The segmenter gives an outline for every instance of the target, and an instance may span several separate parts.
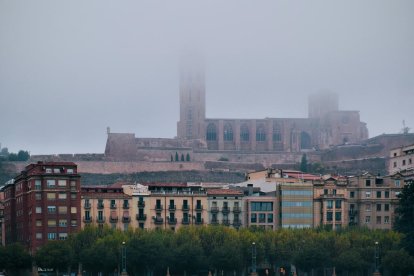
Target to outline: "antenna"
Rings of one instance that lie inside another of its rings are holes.
[[[403,126],[402,131],[403,134],[408,134],[410,130],[410,128],[406,126],[405,121],[404,119],[402,122]]]

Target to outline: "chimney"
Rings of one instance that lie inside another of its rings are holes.
[[[248,190],[248,196],[252,196],[253,194],[253,184],[247,184]]]

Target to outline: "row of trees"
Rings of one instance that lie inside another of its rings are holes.
[[[1,148],[0,153],[0,161],[26,161],[30,158],[30,154],[28,151],[20,150],[17,154],[15,153],[9,153],[8,148]]]
[[[181,159],[179,156],[178,152],[175,153],[175,159],[171,153],[170,161],[172,162],[176,161],[174,162],[189,162],[191,161],[190,156],[190,155],[188,152],[184,157],[184,154],[181,154]]]
[[[165,275],[168,267],[172,275],[203,272],[206,276],[208,271],[241,275],[248,272],[252,257],[252,245],[254,241],[257,254],[257,264],[263,268],[288,267],[293,264],[302,271],[315,271],[335,267],[338,274],[342,272],[349,272],[355,275],[372,267],[374,263],[375,241],[379,243],[382,266],[396,275],[413,271],[414,259],[403,248],[401,241],[403,236],[396,232],[352,228],[336,231],[321,229],[306,229],[300,230],[282,229],[275,231],[266,231],[254,228],[237,230],[225,227],[207,226],[209,227],[183,227],[175,232],[159,230],[149,231],[137,229],[124,232],[107,228],[88,227],[65,241],[51,241],[38,250],[34,258],[37,265],[44,268],[53,268],[57,271],[76,270],[80,264],[83,270],[95,273],[99,272],[112,273],[120,269],[122,244],[125,240],[127,260],[127,270],[130,275]],[[4,257],[7,248],[0,252],[0,260],[9,260],[0,263],[1,268],[12,269],[19,266],[7,262],[13,259],[18,260],[23,258]]]

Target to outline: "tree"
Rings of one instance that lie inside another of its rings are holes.
[[[406,275],[413,271],[414,269],[414,257],[410,256],[407,251],[401,249],[399,250],[391,250],[387,252],[386,253],[382,260],[382,263],[384,267],[392,273],[392,275]]]
[[[69,272],[73,259],[73,251],[68,241],[49,241],[37,251],[35,257],[36,263],[39,267],[46,268],[53,268],[58,276],[60,271],[67,269]]]
[[[8,160],[11,161],[18,161],[18,157],[16,153],[10,153],[8,156]]]
[[[414,181],[411,181],[407,186],[406,184],[399,195],[398,194],[399,202],[398,206],[395,211],[396,215],[394,229],[404,234],[405,234],[402,242],[408,252],[412,255],[414,255]]]
[[[189,162],[190,162],[190,155],[188,152],[186,156],[186,161]]]
[[[4,269],[9,272],[10,275],[18,275],[20,270],[27,269],[31,267],[31,257],[28,252],[24,249],[22,245],[18,244],[12,244],[5,247],[0,246],[0,270]]]
[[[20,150],[17,155],[17,160],[20,161],[27,161],[30,157],[30,155],[28,151],[26,151]]]
[[[184,162],[185,161],[184,156],[184,154],[181,154],[181,162]]]
[[[177,151],[175,154],[175,161],[178,162],[179,160],[179,156]]]
[[[307,158],[306,154],[303,154],[301,160],[300,167],[300,171],[305,172],[309,171],[308,170]]]
[[[171,159],[170,159],[172,163],[174,160],[172,153],[171,155]]]

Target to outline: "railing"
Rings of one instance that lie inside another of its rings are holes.
[[[86,223],[90,223],[92,221],[91,217],[83,217],[83,221]]]
[[[90,209],[91,208],[91,204],[89,203],[85,203],[84,205],[84,209]]]
[[[223,219],[222,222],[223,225],[228,226],[230,225],[230,221],[227,219]]]
[[[97,218],[97,222],[100,223],[104,223],[105,221],[105,216],[101,217],[98,216]]]
[[[203,218],[201,219],[196,219],[195,222],[196,225],[200,225],[204,223],[204,219]]]
[[[211,222],[212,225],[218,225],[219,223],[218,219],[212,219]]]
[[[97,209],[98,208],[99,209],[103,209],[104,208],[104,204],[102,203],[98,203]]]
[[[145,206],[145,202],[143,201],[138,201],[138,207],[140,208],[144,208]]]
[[[168,208],[169,211],[175,211],[176,209],[176,205],[169,205]]]
[[[203,210],[203,206],[201,205],[196,205],[195,210],[198,211],[202,211]]]
[[[357,215],[357,210],[351,209],[349,211],[349,216],[353,216]]]
[[[130,216],[123,216],[122,218],[122,222],[125,223],[129,223],[131,220]]]
[[[241,213],[241,207],[233,207],[233,213]]]
[[[168,218],[168,224],[173,225],[177,224],[177,218]]]
[[[158,224],[163,224],[163,218],[161,217],[153,217],[154,223],[160,225]]]
[[[186,224],[184,225],[190,224],[190,220],[188,217],[187,219],[183,218],[182,220],[182,224]]]
[[[155,210],[158,211],[162,211],[163,209],[163,208],[162,204],[158,204],[160,205],[155,205]]]
[[[113,223],[117,222],[118,221],[118,217],[110,217],[110,222]]]
[[[123,209],[129,209],[129,203],[125,204],[124,202],[123,207]]]
[[[190,207],[189,205],[183,205],[182,208],[183,211],[189,211]]]
[[[233,222],[233,226],[237,227],[241,226],[242,222],[241,224],[241,220],[234,220]]]
[[[139,215],[141,214],[136,214],[136,219],[139,221],[145,221],[147,219],[147,215],[145,214],[143,214]]]
[[[111,204],[110,207],[110,209],[116,209],[116,207],[117,209],[116,204]]]
[[[215,206],[214,206],[212,207],[211,208],[211,213],[218,213],[219,212],[219,208]]]
[[[230,212],[230,208],[226,206],[222,207],[222,213],[224,214],[228,214]]]

